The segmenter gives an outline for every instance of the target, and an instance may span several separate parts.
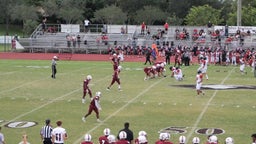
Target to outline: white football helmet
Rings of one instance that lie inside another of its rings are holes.
[[[105,128],[104,131],[103,131],[105,136],[108,135],[106,136],[110,135],[110,129],[109,128]]]
[[[199,144],[200,142],[200,141],[199,137],[194,137],[192,141],[193,144]]]
[[[147,143],[147,140],[145,136],[139,136],[138,138],[139,144]]]
[[[184,136],[180,136],[179,139],[179,143],[181,144],[185,144],[186,142],[186,137]]]
[[[156,67],[160,67],[162,65],[158,64],[157,63]]]
[[[97,91],[99,92],[96,92],[96,96],[100,96],[99,97],[101,96],[101,92]]]
[[[118,70],[121,70],[122,68],[122,66],[120,64],[118,67]]]
[[[165,66],[164,63],[161,63],[160,66],[163,67]]]
[[[109,135],[107,138],[109,143],[114,143],[116,140],[114,135]]]
[[[148,134],[144,131],[139,131],[138,135],[141,136],[146,136]]]
[[[156,66],[152,66],[153,69],[156,69]]]
[[[159,138],[161,140],[166,140],[167,136],[166,133],[160,133]]]
[[[225,140],[225,143],[228,144],[234,144],[234,142],[233,138],[229,137],[228,136]]]
[[[57,56],[53,56],[53,59],[58,59],[58,57]]]
[[[126,139],[127,137],[127,133],[125,131],[121,131],[119,134],[119,138],[122,139]]]
[[[167,137],[166,139],[169,140],[171,137],[170,133],[166,133]]]
[[[87,75],[87,79],[90,80],[92,79],[92,76],[91,75]]]
[[[92,138],[90,134],[85,134],[84,139],[86,142],[90,142]]]
[[[164,66],[166,65],[166,62],[163,62]]]
[[[217,136],[213,135],[209,137],[209,142],[212,143],[217,143],[218,140]]]

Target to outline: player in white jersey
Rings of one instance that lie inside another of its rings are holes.
[[[55,144],[64,144],[64,142],[67,138],[67,134],[65,129],[62,127],[62,123],[61,121],[57,121],[57,123],[56,121],[57,127],[53,129],[52,134],[52,142]]]
[[[206,57],[202,58],[201,57],[200,64],[200,68],[199,66],[198,71],[201,71],[202,73],[206,78],[208,80],[207,70],[208,66],[208,61]]]

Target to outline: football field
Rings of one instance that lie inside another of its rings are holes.
[[[216,66],[212,65],[208,66],[208,71],[209,80],[204,80],[203,84],[203,88],[205,95],[197,96],[195,88],[195,77],[198,66],[197,64],[182,68],[185,77],[183,81],[177,81],[170,76],[169,65],[166,66],[166,70],[167,77],[161,77],[144,81],[145,74],[143,73],[144,64],[136,62],[127,62],[121,63],[123,68],[120,74],[122,91],[118,91],[116,82],[109,92],[106,89],[112,79],[113,70],[110,62],[63,61],[58,61],[56,79],[51,79],[51,61],[43,60],[0,60],[0,123],[7,144],[18,144],[22,139],[22,135],[26,133],[31,144],[37,144],[42,143],[39,132],[46,119],[51,119],[52,126],[56,127],[55,121],[61,120],[68,135],[68,139],[64,144],[79,144],[83,139],[85,133],[90,133],[94,143],[98,143],[98,139],[103,133],[104,128],[110,128],[112,134],[117,135],[118,131],[123,128],[124,122],[130,122],[130,129],[134,132],[134,136],[137,137],[139,131],[143,130],[147,132],[149,143],[153,143],[158,139],[160,131],[166,131],[171,133],[171,141],[177,144],[179,136],[183,135],[187,137],[187,143],[191,143],[193,137],[197,136],[201,138],[201,143],[205,143],[207,139],[207,135],[216,134],[220,143],[224,143],[225,138],[230,136],[234,138],[235,143],[251,143],[251,134],[256,132],[255,126],[256,106],[256,80],[250,68],[246,66],[247,74],[243,76],[239,71],[239,67],[231,66]],[[97,123],[95,113],[90,114],[85,123],[81,120],[82,116],[87,113],[89,102],[89,98],[87,94],[85,104],[82,104],[83,85],[83,81],[88,74],[92,75],[92,80],[89,85],[94,95],[98,91],[102,92],[100,117],[101,123]]]

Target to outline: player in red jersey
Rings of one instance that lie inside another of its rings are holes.
[[[122,67],[121,66],[117,66],[119,67],[115,70],[114,71],[114,72],[111,83],[110,84],[107,88],[107,90],[110,90],[111,86],[116,82],[118,83],[118,90],[121,91],[122,91],[121,88],[121,86],[119,74],[121,71]]]
[[[166,71],[164,67],[165,67],[164,63],[160,63],[162,64],[157,64],[156,67],[156,71],[158,75],[158,77],[162,77],[160,76],[166,77],[164,73]]]
[[[118,67],[120,63],[120,56],[119,58],[115,52],[110,59],[111,59],[111,62],[113,66],[113,70],[116,70]]]
[[[89,106],[88,112],[83,118],[82,116],[82,121],[86,122],[86,117],[90,115],[92,112],[93,110],[96,114],[97,122],[101,122],[99,119],[99,110],[101,110],[101,105],[99,104],[101,95],[101,92],[96,92],[96,96],[92,99]]]
[[[116,144],[116,139],[114,135],[110,135],[106,138],[108,139],[108,143],[111,144]]]
[[[87,75],[87,76],[83,83],[83,92],[82,103],[85,103],[85,97],[87,93],[88,93],[92,101],[92,93],[88,85],[89,85],[90,81],[91,81],[92,77],[91,75]]]
[[[103,132],[104,134],[104,135],[99,137],[99,144],[109,144],[108,139],[109,134],[110,136],[110,129],[109,128],[105,128]]]
[[[199,70],[196,76],[196,85],[197,95],[200,95],[201,92],[203,95],[205,94],[201,89],[202,84],[203,80],[203,75],[201,71]]]
[[[147,80],[154,77],[156,73],[155,69],[156,71],[156,67],[154,66],[150,66],[152,67],[146,67],[144,68],[144,72],[146,75],[144,79],[145,80]]]
[[[91,140],[92,138],[90,134],[85,134],[84,139],[84,141],[80,143],[83,144],[93,144],[93,142]]]
[[[165,133],[160,133],[159,138],[160,139],[156,141],[155,144],[164,144],[167,137],[167,134]]]
[[[127,135],[128,134],[124,131],[121,131],[119,134],[119,140],[115,143],[118,144],[130,144],[130,143],[127,139],[126,141]]]

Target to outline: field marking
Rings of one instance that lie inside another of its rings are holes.
[[[65,94],[50,101],[49,101],[46,103],[38,107],[34,108],[33,109],[33,110],[27,112],[19,115],[20,116],[17,116],[14,118],[8,121],[5,121],[7,122],[1,124],[1,126],[2,126],[9,123],[9,122],[14,121],[22,117],[32,113],[52,103],[60,100],[65,97],[77,92],[81,90],[83,88],[81,87],[77,89]],[[110,77],[109,75],[95,82],[96,83],[100,82],[100,81],[104,80],[109,77]]]
[[[47,77],[40,79],[25,83],[18,86],[14,87],[10,89],[4,90],[0,92],[0,95],[5,93],[14,91],[15,90],[24,86],[30,85],[31,84],[39,82],[37,81],[47,80],[45,79],[50,79],[51,72],[49,72],[49,77]],[[71,72],[73,72],[80,71],[86,69],[90,69],[93,67],[88,67],[90,68],[82,68]],[[65,75],[71,73],[69,72],[65,73],[61,73],[58,75]],[[3,98],[5,96],[0,96],[0,98]]]
[[[133,102],[142,95],[148,91],[153,87],[165,79],[167,78],[163,78],[158,81],[149,86],[149,87],[141,92],[136,96],[130,100],[124,105],[118,109],[113,113],[106,118],[100,123],[99,124],[88,131],[87,132],[87,133],[91,133],[92,132],[96,129],[103,125],[104,123],[105,122],[110,119],[117,114],[122,110]],[[82,136],[74,142],[72,143],[75,144],[79,144],[82,140],[85,137],[83,136]]]
[[[196,129],[199,123],[204,115],[210,104],[213,99],[216,95],[219,90],[215,90],[213,94],[206,104],[202,111],[198,117],[196,121],[192,127],[192,129],[189,133],[187,137],[187,140],[189,140]],[[233,72],[235,68],[234,67],[222,81],[220,84],[222,85],[230,76],[232,72]]]

